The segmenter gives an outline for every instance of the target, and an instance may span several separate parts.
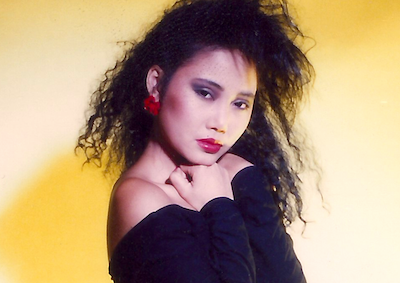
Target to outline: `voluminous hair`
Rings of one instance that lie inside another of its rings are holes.
[[[314,167],[301,139],[305,136],[295,130],[295,119],[306,85],[311,82],[314,72],[304,53],[296,43],[304,37],[288,13],[288,4],[284,1],[228,0],[180,0],[174,4],[140,41],[134,42],[121,61],[105,73],[105,78],[92,96],[91,106],[93,111],[88,120],[84,133],[79,137],[77,148],[83,148],[88,161],[100,161],[107,148],[107,165],[120,164],[122,172],[132,166],[142,154],[148,142],[153,123],[153,117],[144,110],[143,100],[148,96],[145,82],[148,70],[155,65],[159,65],[164,72],[161,89],[165,90],[168,86],[169,81],[178,68],[187,62],[198,52],[208,48],[237,50],[256,67],[258,79],[258,87],[251,121],[246,131],[230,151],[250,160],[261,169],[273,191],[275,200],[281,211],[284,223],[288,225],[297,217],[302,218],[301,182],[299,175],[303,169]]]

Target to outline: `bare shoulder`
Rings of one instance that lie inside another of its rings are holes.
[[[253,166],[253,164],[245,159],[237,155],[230,153],[226,153],[218,162],[218,164],[227,170],[231,180],[232,180],[237,173],[243,169],[250,166]]]
[[[118,182],[114,187],[110,202],[108,221],[108,246],[109,256],[111,256],[114,249],[124,235],[149,214],[167,205],[171,204],[170,198],[166,195],[164,191],[157,186],[147,181],[137,178],[127,178]]]

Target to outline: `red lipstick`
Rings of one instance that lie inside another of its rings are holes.
[[[205,152],[213,154],[217,153],[221,148],[222,147],[222,143],[212,138],[208,138],[206,139],[201,139],[197,140],[198,144]]]

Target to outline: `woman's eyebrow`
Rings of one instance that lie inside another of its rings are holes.
[[[249,92],[240,92],[239,95],[242,95],[250,98],[254,98],[255,97],[255,93]]]
[[[199,78],[195,78],[194,81],[208,84],[219,89],[219,90],[223,91],[225,89],[222,86],[215,82],[207,79]]]
[[[222,86],[215,82],[207,79],[199,78],[195,78],[194,81],[196,82],[205,83],[217,88],[218,89],[222,91],[225,89]],[[239,95],[241,95],[252,98],[253,97],[255,97],[255,93],[249,92],[240,92]]]

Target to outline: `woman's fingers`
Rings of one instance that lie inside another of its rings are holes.
[[[190,182],[189,181],[186,176],[186,173],[182,171],[183,170],[179,167],[177,167],[171,174],[169,179],[171,183],[177,190],[180,194],[185,190],[189,189],[191,186]]]
[[[170,178],[171,183],[183,199],[184,199],[195,208],[199,210],[209,201],[218,197],[227,197],[233,199],[233,196],[228,174],[226,170],[217,164],[214,164],[210,166],[199,165],[191,166],[185,166],[183,165],[177,168],[171,173]]]

